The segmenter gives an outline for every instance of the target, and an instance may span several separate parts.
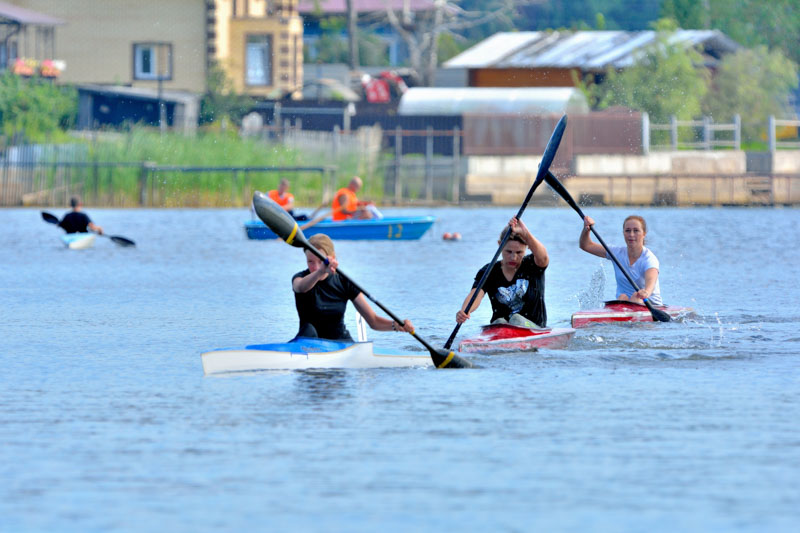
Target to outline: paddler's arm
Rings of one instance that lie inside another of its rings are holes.
[[[633,297],[643,300],[648,298],[651,296],[658,278],[659,271],[655,268],[650,268],[645,271],[645,287],[634,293]]]
[[[94,222],[89,222],[88,224],[88,228],[96,233],[100,234],[101,236],[103,233],[103,228],[99,226],[93,223]]]
[[[533,236],[526,226],[523,221],[513,217],[509,224],[511,227],[513,232],[517,233],[523,239],[533,255],[535,264],[541,268],[546,268],[549,264],[549,257],[545,246]]]
[[[485,293],[482,289],[478,291],[477,297],[473,303],[472,308],[465,312],[466,307],[475,291],[474,287],[469,293],[462,304],[461,309],[457,313],[456,320],[459,324],[464,322],[471,317],[471,312],[478,308],[480,304]]]
[[[354,305],[359,313],[365,320],[371,329],[378,331],[405,331],[409,333],[414,332],[414,327],[410,320],[405,319],[403,324],[400,324],[391,319],[382,317],[377,315],[367,301],[363,293],[360,293],[353,301]]]
[[[305,293],[312,289],[316,284],[318,282],[324,278],[326,274],[333,274],[338,266],[338,262],[335,257],[328,256],[328,265],[313,272],[303,277],[293,278],[292,285],[294,292],[299,293]]]
[[[579,245],[582,250],[602,258],[606,258],[607,256],[605,248],[601,245],[592,241],[591,236],[591,226],[594,225],[594,221],[587,215],[584,220],[584,226],[579,238]]]

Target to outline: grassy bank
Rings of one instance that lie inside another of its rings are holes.
[[[88,202],[95,198],[98,205],[138,205],[144,162],[156,166],[199,167],[302,167],[333,166],[336,187],[344,186],[359,169],[358,156],[344,156],[334,160],[329,157],[258,139],[243,139],[225,132],[203,132],[192,138],[168,133],[163,136],[156,131],[139,128],[123,134],[102,134],[80,141],[87,144],[89,166],[70,173],[69,182],[79,184]],[[280,178],[290,179],[292,191],[299,205],[318,205],[322,200],[324,179],[330,181],[330,177],[314,171],[213,171],[160,170],[148,173],[147,203],[166,206],[207,206],[248,205],[250,191],[276,188]],[[378,201],[384,196],[382,179],[365,179],[365,188],[359,195]],[[60,179],[53,174],[48,180],[49,186],[56,186]]]

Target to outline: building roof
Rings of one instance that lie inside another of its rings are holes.
[[[0,20],[6,20],[28,25],[51,26],[66,24],[66,21],[45,14],[22,8],[18,6],[4,2],[0,2]]]
[[[398,115],[458,115],[466,113],[534,114],[553,113],[587,113],[589,108],[585,95],[578,89],[571,87],[499,88],[439,88],[415,87],[407,90],[403,95],[398,107]]]
[[[411,12],[429,11],[434,9],[434,0],[353,0],[354,5],[358,13],[375,12],[381,12],[386,10],[388,4],[395,11],[402,11],[406,2]],[[302,14],[314,14],[318,8],[325,14],[341,14],[347,12],[346,4],[346,0],[300,0],[298,4],[298,12]]]
[[[578,68],[585,71],[602,71],[609,67],[624,68],[634,64],[637,53],[657,40],[657,32],[651,30],[634,32],[622,31],[565,31],[503,32],[495,34],[444,63],[444,68]],[[740,45],[718,30],[677,30],[670,38],[671,43],[684,43],[689,46],[702,46],[704,54],[712,61],[738,49]]]

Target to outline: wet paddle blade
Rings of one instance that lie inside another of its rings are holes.
[[[57,225],[59,224],[59,219],[53,215],[47,212],[43,211],[41,213],[43,220],[49,223]]]
[[[135,242],[133,240],[120,236],[114,235],[108,237],[114,242],[124,247],[135,246]]]
[[[277,236],[292,246],[303,248],[308,246],[305,237],[293,217],[287,213],[284,209],[267,196],[259,191],[255,191],[253,198],[253,204],[257,215]]]
[[[664,322],[671,322],[671,316],[666,312],[655,308],[646,301],[647,306],[650,311],[652,316],[655,321]]]
[[[453,350],[439,349],[433,348],[429,350],[434,364],[436,368],[478,368],[474,364],[458,355]]]

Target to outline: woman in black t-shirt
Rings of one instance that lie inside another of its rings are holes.
[[[522,221],[515,218],[509,221],[512,232],[501,253],[501,260],[493,265],[488,264],[481,268],[476,275],[472,290],[467,296],[456,316],[457,323],[462,323],[470,318],[471,312],[478,308],[485,293],[489,295],[493,312],[491,322],[509,322],[516,325],[545,328],[547,320],[544,296],[545,270],[550,262],[547,251],[543,244],[534,237]],[[491,270],[483,286],[479,291],[471,309],[465,309],[485,271],[490,266]],[[500,234],[499,245],[506,230]],[[526,255],[527,248],[532,252]]]
[[[317,234],[310,237],[307,241],[328,257],[328,266],[311,252],[305,251],[308,269],[293,275],[292,282],[300,324],[298,337],[315,337],[334,340],[353,340],[344,324],[344,317],[347,301],[351,301],[372,329],[380,331],[400,331],[413,332],[414,328],[410,320],[406,319],[403,324],[377,315],[363,294],[353,283],[336,273],[338,266],[332,240],[325,234]]]

